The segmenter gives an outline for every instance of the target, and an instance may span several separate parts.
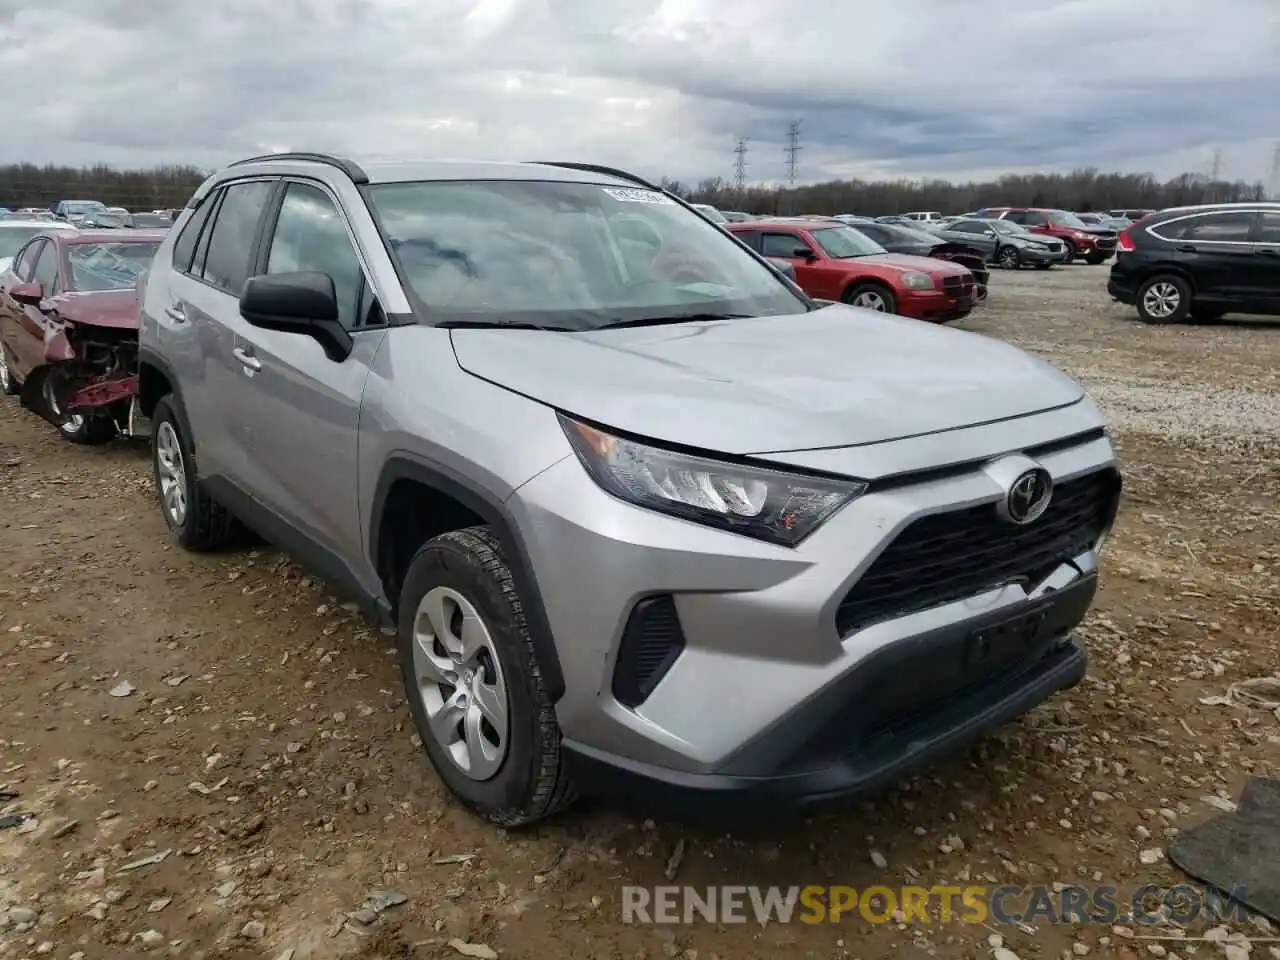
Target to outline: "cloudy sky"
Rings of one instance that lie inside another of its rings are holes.
[[[787,122],[802,118],[800,178],[908,176],[966,177],[1016,169],[1091,166],[1157,173],[1208,172],[1218,151],[1224,176],[1266,180],[1280,129],[1280,0],[884,0],[229,0],[0,0],[0,67],[8,110],[0,161],[216,164],[275,148],[320,149],[357,155],[591,160],[682,179],[732,175],[735,137],[748,137],[748,179],[783,178]]]

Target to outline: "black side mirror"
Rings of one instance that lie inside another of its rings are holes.
[[[337,362],[345,360],[353,349],[353,339],[339,321],[339,308],[333,279],[325,273],[310,271],[251,277],[245,284],[240,299],[240,314],[250,324],[259,328],[311,336],[319,342],[328,357]]]
[[[815,260],[816,256],[810,248],[804,246],[800,246],[795,248],[791,255],[792,258],[801,260],[810,261]]]

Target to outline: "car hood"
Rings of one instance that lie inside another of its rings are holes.
[[[452,340],[460,367],[474,375],[558,409],[627,433],[674,444],[739,455],[868,444],[1022,416],[1078,402],[1084,394],[1080,386],[1060,371],[1006,343],[972,333],[838,304],[804,314],[575,333],[486,329],[453,329]]]
[[[1088,234],[1105,237],[1114,237],[1118,235],[1117,231],[1108,227],[1096,226],[1087,226],[1082,228],[1072,228]]]
[[[77,324],[128,329],[139,327],[139,305],[136,291],[131,289],[113,291],[64,293],[49,299],[61,319]]]
[[[903,272],[920,272],[944,276],[951,275],[959,275],[967,272],[963,267],[933,258],[902,253],[892,253],[858,258],[850,262],[876,264]]]

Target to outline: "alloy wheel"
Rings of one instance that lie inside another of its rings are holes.
[[[1006,247],[1001,250],[998,261],[1001,266],[1005,268],[1012,268],[1017,266],[1019,258],[1017,250],[1012,247]]]
[[[0,346],[0,394],[8,394],[12,388],[11,375],[7,358],[7,352],[4,347]]]
[[[863,307],[881,312],[887,312],[887,304],[883,295],[875,291],[867,290],[858,294],[852,301],[853,306]]]
[[[460,772],[474,781],[488,780],[497,773],[508,751],[510,718],[508,693],[502,667],[489,630],[474,605],[454,589],[442,586],[427,591],[415,614],[413,632],[413,670],[431,734]]]
[[[46,376],[44,380],[43,391],[44,399],[49,411],[57,423],[60,430],[64,433],[70,435],[75,435],[81,432],[85,424],[84,417],[79,414],[68,414],[63,411],[57,399],[52,377]]]
[[[156,465],[162,505],[171,524],[176,527],[181,527],[185,521],[187,510],[187,489],[184,458],[176,432],[171,423],[164,421],[159,425],[156,435]]]
[[[1181,294],[1175,285],[1165,280],[1151,285],[1146,291],[1143,297],[1143,307],[1147,314],[1156,319],[1166,319],[1172,316],[1179,308],[1181,300]]]

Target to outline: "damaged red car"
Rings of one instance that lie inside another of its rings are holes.
[[[149,267],[164,235],[158,232],[82,231],[50,231],[33,238],[15,256],[0,280],[0,392],[20,395],[22,402],[55,424],[70,442],[96,445],[135,432],[139,306],[136,292],[139,278]]]

